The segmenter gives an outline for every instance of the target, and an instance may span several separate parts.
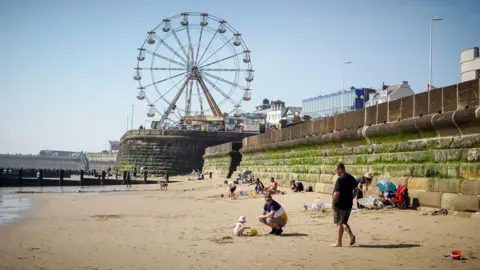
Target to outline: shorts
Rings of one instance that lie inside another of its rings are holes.
[[[334,211],[334,224],[338,224],[336,225],[343,224],[348,224],[349,217],[352,209],[344,210],[340,210],[342,209],[335,208]]]
[[[280,218],[276,218],[274,217],[272,218],[260,219],[261,222],[271,223],[275,223],[276,224],[280,227],[284,227],[285,226],[287,222],[284,220]]]
[[[230,189],[231,194],[232,193],[234,193],[236,189],[236,186]]]

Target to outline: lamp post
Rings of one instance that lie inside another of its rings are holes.
[[[432,17],[430,20],[430,52],[429,71],[429,83],[427,91],[428,91],[428,110],[427,112],[429,115],[430,111],[430,92],[432,85],[432,57],[432,42],[433,22],[436,21],[441,21],[442,19],[443,18],[436,17]]]
[[[345,85],[344,87],[345,81],[345,66],[346,64],[350,64],[353,63],[349,61],[345,61],[343,64],[342,81],[342,113],[343,113],[345,109],[344,104],[344,99]]]
[[[432,83],[432,42],[433,44],[432,40],[433,22],[436,21],[440,21],[443,19],[441,18],[435,17],[437,18],[431,18],[430,23],[430,55],[429,72],[429,80],[428,91],[432,90],[431,89]]]
[[[132,109],[131,120],[131,130],[133,130],[133,123],[134,109],[134,105],[132,105]]]

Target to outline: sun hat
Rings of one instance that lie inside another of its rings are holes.
[[[368,173],[365,173],[364,177],[370,179],[374,178],[373,177],[373,174],[370,172],[366,172]]]
[[[238,220],[238,222],[246,222],[246,217],[244,216],[240,216]]]

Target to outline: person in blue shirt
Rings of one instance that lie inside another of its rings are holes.
[[[282,227],[284,227],[288,221],[288,217],[284,209],[278,202],[274,201],[271,195],[267,193],[265,197],[265,202],[263,215],[259,216],[259,221],[268,226],[272,228],[271,234],[279,235],[283,232]]]

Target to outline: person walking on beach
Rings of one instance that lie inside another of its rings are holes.
[[[279,235],[283,233],[282,227],[284,227],[288,221],[288,217],[283,207],[277,202],[273,200],[271,194],[267,194],[265,197],[265,202],[263,215],[259,216],[259,221],[268,226],[272,228],[271,234]]]
[[[126,178],[126,184],[125,182],[126,186],[127,187],[131,187],[130,180],[131,180],[131,176],[130,172],[128,172]]]
[[[334,190],[332,202],[332,208],[334,212],[334,222],[337,226],[337,243],[330,245],[333,247],[341,247],[344,230],[346,230],[350,237],[350,245],[354,244],[356,239],[348,223],[349,218],[352,208],[353,204],[353,200],[357,195],[358,191],[356,179],[350,174],[346,173],[344,164],[339,163],[336,168],[336,172],[339,177],[338,178],[335,185]]]

